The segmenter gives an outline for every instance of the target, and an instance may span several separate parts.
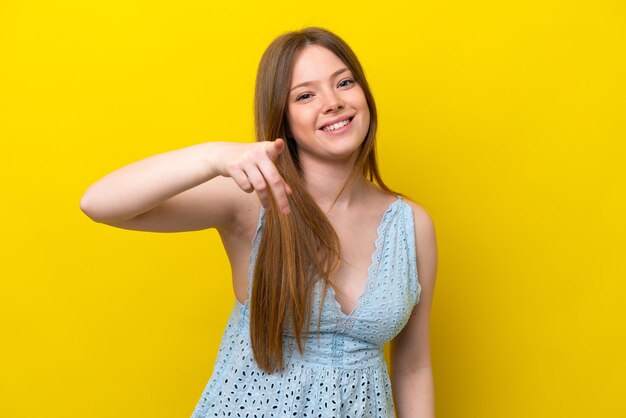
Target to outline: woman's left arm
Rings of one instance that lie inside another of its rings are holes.
[[[437,269],[437,246],[435,229],[431,218],[427,212],[416,204],[410,202],[414,213],[416,244],[416,252],[419,281],[421,288],[419,303],[415,306],[409,320],[403,329],[391,342],[391,377],[394,400],[399,418],[434,418],[434,387],[430,355],[430,315]]]

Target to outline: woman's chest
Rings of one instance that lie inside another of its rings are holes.
[[[411,314],[414,304],[412,277],[409,266],[396,264],[390,270],[389,265],[381,256],[380,252],[377,252],[368,271],[367,279],[361,294],[356,296],[349,312],[345,312],[342,297],[329,286],[325,293],[322,279],[316,285],[313,300],[309,328],[311,334],[316,334],[319,326],[320,332],[325,335],[346,334],[356,339],[378,344],[383,344],[393,338],[403,328]]]
[[[344,314],[349,315],[354,309],[360,296],[364,293],[369,276],[368,272],[372,266],[373,256],[376,250],[377,230],[378,225],[363,219],[359,222],[352,222],[334,226],[338,236],[340,245],[340,259],[336,270],[331,274],[330,279],[335,289],[335,298],[340,305]]]
[[[407,227],[402,213],[390,212],[371,234],[354,233],[352,237],[357,238],[349,241],[353,252],[352,264],[347,256],[337,272],[345,275],[335,277],[338,284],[337,291],[330,287],[326,296],[327,301],[322,307],[326,313],[326,317],[330,322],[335,318],[340,326],[338,330],[356,337],[374,342],[385,342],[394,337],[406,323],[414,307],[417,282],[415,264],[415,249],[409,244],[411,230]],[[343,253],[347,255],[346,249],[342,248]],[[369,245],[362,245],[366,241]]]

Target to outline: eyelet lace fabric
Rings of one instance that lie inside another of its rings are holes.
[[[350,315],[343,312],[331,286],[320,308],[323,285],[320,281],[315,289],[310,319],[309,334],[303,336],[304,354],[298,351],[294,335],[288,323],[284,332],[285,369],[281,372],[267,373],[257,367],[250,344],[249,323],[249,300],[242,304],[236,300],[221,341],[213,372],[192,414],[192,418],[225,417],[270,418],[274,417],[355,418],[367,417],[383,418],[394,417],[394,407],[389,376],[383,353],[383,345],[396,336],[407,323],[413,308],[419,301],[421,287],[418,280],[413,215],[412,208],[399,196],[385,212],[378,227],[376,243],[364,291]],[[264,211],[261,207],[257,229],[252,244],[250,260],[248,294],[250,294],[253,273],[263,228]],[[317,320],[321,308],[321,319],[319,335]]]

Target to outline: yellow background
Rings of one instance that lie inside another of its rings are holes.
[[[389,185],[421,203],[433,217],[438,234],[440,264],[432,315],[432,348],[437,414],[439,418],[625,417],[625,214],[626,8],[624,1],[437,1],[371,4],[322,0],[310,2],[17,1],[0,1],[1,256],[0,301],[0,418],[44,417],[189,417],[209,377],[226,320],[234,301],[226,258],[215,231],[163,234],[126,231],[91,222],[79,209],[80,198],[90,184],[119,167],[154,154],[210,140],[253,141],[252,100],[256,65],[267,44],[282,32],[314,24],[334,30],[352,46],[366,69],[380,112],[379,146],[383,175]]]

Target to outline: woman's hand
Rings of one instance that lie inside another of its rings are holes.
[[[263,141],[250,144],[234,143],[222,143],[223,146],[216,172],[225,177],[231,177],[241,189],[249,193],[255,190],[265,210],[270,208],[270,191],[282,213],[289,213],[288,195],[292,193],[291,189],[279,173],[273,162],[278,155],[285,150],[286,143],[281,137],[273,141]]]

